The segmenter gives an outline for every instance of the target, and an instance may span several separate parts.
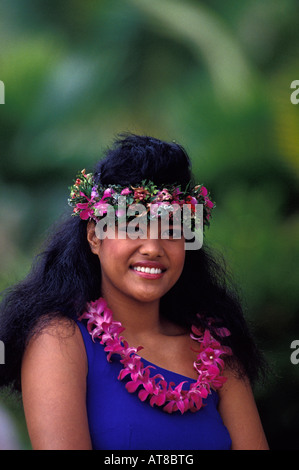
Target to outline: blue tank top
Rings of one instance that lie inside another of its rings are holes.
[[[111,362],[107,362],[107,354],[101,344],[93,341],[84,324],[78,322],[85,345],[88,362],[87,389],[87,409],[89,426],[93,449],[114,450],[229,450],[231,446],[231,440],[227,429],[224,425],[220,415],[217,410],[218,400],[218,394],[214,391],[204,400],[205,406],[195,413],[188,411],[182,415],[179,411],[171,414],[166,413],[159,407],[153,407],[147,402],[141,402],[136,393],[130,394],[125,387],[125,378],[120,382],[117,378],[122,366],[117,355],[112,356]],[[195,380],[156,366],[154,373],[161,373],[169,384],[172,380],[176,385],[184,379],[187,383],[183,386],[188,388]],[[145,366],[154,364],[142,359]]]

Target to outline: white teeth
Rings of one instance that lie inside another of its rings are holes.
[[[158,268],[154,268],[144,267],[138,266],[133,268],[135,271],[148,273],[153,274],[158,274],[162,272],[162,270]]]

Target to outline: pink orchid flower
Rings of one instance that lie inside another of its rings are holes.
[[[200,190],[200,194],[203,196],[207,196],[208,195],[208,191],[206,187],[202,186]]]
[[[163,410],[169,413],[179,410],[182,415],[186,410],[186,406],[188,409],[188,406],[189,402],[184,398],[186,398],[184,393],[182,393],[182,388],[185,381],[183,381],[173,389],[172,390],[173,383],[170,383],[169,386],[167,393],[167,400],[169,400],[169,402],[164,406]]]
[[[109,188],[105,189],[101,200],[105,200],[103,199],[113,196],[111,195],[115,193],[115,192],[113,188]]]
[[[89,207],[89,203],[78,203],[75,209],[77,208],[82,210],[79,215],[82,220],[86,220],[93,216],[93,212],[92,208]]]
[[[128,188],[124,188],[121,192],[121,195],[127,195],[133,192],[127,187]]]
[[[209,208],[213,208],[214,206],[214,204],[210,199],[206,198],[205,201],[206,206]]]
[[[176,187],[173,191],[172,195],[174,200],[178,200],[179,199],[179,195],[183,193],[182,192],[179,187]]]
[[[107,213],[107,212],[109,205],[108,203],[104,202],[100,201],[94,204],[94,212],[96,216],[102,216]]]
[[[219,357],[223,354],[222,350],[215,349],[208,347],[203,351],[199,354],[199,358],[202,363],[207,366],[215,364],[217,366],[217,362],[222,368],[224,364],[224,363],[222,359]]]
[[[163,190],[159,191],[158,192],[155,197],[153,201],[155,203],[161,202],[164,201],[168,201],[172,199],[172,196],[167,189],[164,188]]]
[[[141,385],[145,386],[149,383],[150,379],[150,368],[153,368],[153,366],[148,366],[143,369],[143,365],[141,362],[141,367],[139,371],[134,373],[131,373],[131,376],[132,380],[127,383],[125,387],[130,393],[134,393],[138,388]]]

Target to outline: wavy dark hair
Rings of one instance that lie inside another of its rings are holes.
[[[0,386],[10,385],[17,390],[21,390],[20,372],[23,353],[29,340],[36,331],[44,327],[55,316],[76,319],[84,310],[86,303],[101,297],[101,267],[98,257],[91,252],[86,235],[87,221],[69,215],[54,229],[53,234],[46,242],[44,250],[35,258],[31,271],[24,280],[4,292],[0,313],[0,339],[5,343],[5,365],[0,365]],[[187,250],[184,268],[181,277],[173,288],[161,299],[160,313],[175,323],[186,326],[205,323],[216,336],[215,326],[226,326],[232,334],[223,341],[232,348],[233,356],[231,363],[234,368],[247,375],[253,383],[264,369],[263,357],[256,345],[243,314],[241,303],[221,257],[217,256],[205,245],[199,250]],[[177,183],[184,187],[193,179],[189,157],[183,147],[174,142],[165,142],[151,137],[126,134],[119,137],[96,166],[94,174],[97,182],[104,184],[118,184],[125,185],[145,179],[153,180],[157,185]],[[214,326],[206,323],[206,318],[214,318]]]

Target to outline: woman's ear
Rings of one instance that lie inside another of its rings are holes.
[[[99,249],[101,244],[101,240],[96,236],[95,230],[96,226],[94,221],[89,221],[87,225],[87,239],[91,249],[92,253],[99,255]]]

